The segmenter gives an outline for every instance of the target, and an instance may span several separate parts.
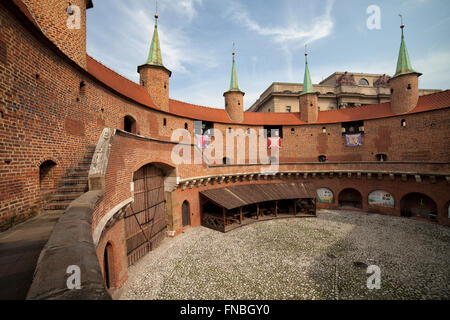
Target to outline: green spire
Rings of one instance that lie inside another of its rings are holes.
[[[158,16],[159,15],[155,14],[155,24],[153,37],[148,58],[145,64],[148,65],[163,66],[163,65],[160,46],[158,33],[157,28],[157,22]]]
[[[239,86],[238,88],[238,83],[237,78],[235,64],[235,54],[233,51],[232,56],[233,54],[232,71],[231,76],[230,87],[229,91],[240,91]]]
[[[313,93],[315,92],[313,89],[312,83],[309,70],[307,58],[307,53],[305,53],[305,71],[303,84],[303,88],[301,94]]]
[[[400,28],[401,28],[401,42],[398,59],[396,70],[394,77],[405,74],[413,73],[417,72],[412,68],[409,57],[404,40],[404,24],[402,24]]]

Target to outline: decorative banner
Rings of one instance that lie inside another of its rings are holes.
[[[393,209],[395,204],[393,196],[389,193],[385,191],[380,190],[376,190],[376,191],[371,192],[368,197],[368,202],[370,206],[377,207],[391,208]]]
[[[268,140],[269,141],[268,146],[269,149],[277,149],[281,148],[281,139],[278,137],[269,137]]]
[[[326,188],[321,188],[317,189],[317,194],[318,198],[317,201],[321,203],[327,203],[331,204],[334,203],[334,196],[332,191]]]
[[[209,147],[210,143],[210,137],[206,135],[200,135],[196,134],[197,144],[197,146],[201,149],[205,149]]]
[[[346,145],[350,147],[359,146],[363,145],[362,144],[361,134],[360,133],[358,134],[347,134],[346,137]]]

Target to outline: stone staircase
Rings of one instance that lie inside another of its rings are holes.
[[[58,188],[52,196],[50,201],[44,206],[44,211],[47,213],[62,214],[72,201],[76,199],[84,193],[88,191],[88,176],[92,158],[95,151],[95,146],[88,146],[83,159],[79,162],[77,167],[68,170],[58,186]]]

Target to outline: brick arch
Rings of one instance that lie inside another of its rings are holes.
[[[360,203],[361,207],[358,209],[364,209],[365,205],[364,206],[365,200],[365,193],[362,192],[352,185],[344,188],[341,188],[337,196],[337,204],[340,205],[340,201],[341,195],[344,191],[349,190],[353,190],[357,192],[359,194],[360,198]],[[354,201],[347,201],[349,203]],[[357,207],[355,206],[355,208],[359,208]]]
[[[337,205],[338,203],[338,192],[337,194],[333,187],[324,185],[319,185],[315,186],[315,192],[317,195],[317,190],[320,189],[325,188],[329,190],[333,193],[333,202],[329,204],[332,205]]]
[[[44,162],[48,161],[52,161],[58,165],[60,165],[62,161],[60,158],[53,156],[42,156],[44,157],[40,157],[38,160],[34,161],[33,166],[37,168],[39,168]]]

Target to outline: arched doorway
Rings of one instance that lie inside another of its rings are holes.
[[[114,272],[113,267],[113,253],[112,246],[109,242],[107,244],[104,251],[104,274],[105,284],[108,289],[112,288]]]
[[[136,123],[135,119],[130,116],[125,116],[124,119],[124,131],[135,134],[136,132]]]
[[[190,209],[188,201],[184,201],[182,205],[182,221],[183,227],[190,225]]]
[[[356,190],[352,188],[348,188],[343,190],[342,190],[339,195],[339,207],[341,207],[362,208],[362,197],[359,191]]]
[[[401,207],[401,215],[409,217],[418,217],[431,220],[437,220],[437,206],[433,199],[426,195],[421,193],[409,193],[402,198],[400,203]]]
[[[50,160],[47,160],[42,163],[39,168],[39,178],[40,186],[41,190],[49,190],[54,189],[55,185],[55,171],[57,165],[54,161]]]
[[[133,181],[134,183],[134,200],[130,207],[125,215],[125,228],[128,264],[131,265],[157,246],[164,238],[167,230],[167,223],[165,213],[164,182],[164,176],[163,171],[154,165],[149,164],[142,167],[134,173]]]

